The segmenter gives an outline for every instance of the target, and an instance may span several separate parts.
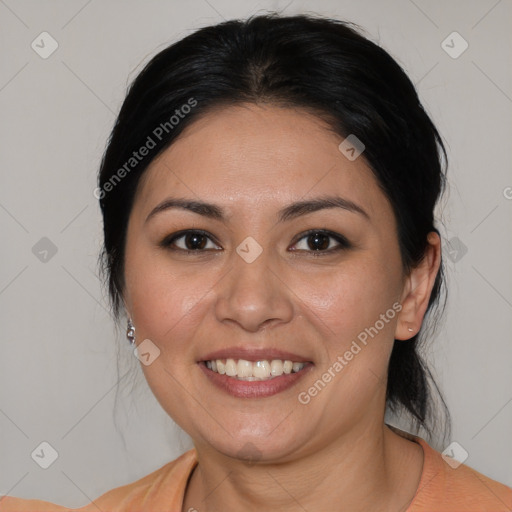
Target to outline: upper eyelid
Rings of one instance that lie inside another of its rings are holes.
[[[169,243],[179,239],[191,233],[197,233],[207,237],[214,243],[218,244],[214,236],[206,231],[199,229],[188,229],[184,230],[180,230],[165,237],[164,236],[163,243]]]
[[[341,243],[349,244],[349,240],[345,236],[340,233],[336,233],[330,230],[320,228],[316,229],[313,228],[305,231],[305,232],[298,234],[295,243],[304,238],[314,233],[320,233],[332,238],[337,239]]]

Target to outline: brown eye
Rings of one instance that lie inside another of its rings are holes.
[[[305,243],[302,243],[302,247],[297,248],[298,243],[295,244],[295,250],[302,251],[331,253],[342,249],[346,249],[350,247],[350,245],[346,238],[338,234],[323,230],[311,230],[304,234],[303,234],[299,241],[305,240]]]
[[[330,237],[322,233],[317,233],[310,235],[308,235],[307,240],[308,245],[311,250],[325,250],[329,248],[330,242]]]
[[[184,243],[186,250],[197,250],[204,249],[207,244],[207,239],[204,235],[195,233],[190,233],[183,235]]]
[[[180,250],[188,252],[202,252],[205,250],[209,250],[219,248],[211,240],[210,236],[204,232],[195,230],[188,230],[178,233],[177,233],[165,238],[160,245],[171,250]],[[212,244],[208,247],[209,242]]]

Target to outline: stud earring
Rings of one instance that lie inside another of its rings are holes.
[[[414,330],[413,328],[409,327],[408,326],[408,331],[411,332],[415,331]]]
[[[135,328],[131,320],[132,319],[128,319],[127,327],[126,336],[130,344],[133,346],[135,345]]]

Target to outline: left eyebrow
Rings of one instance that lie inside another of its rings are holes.
[[[370,217],[362,207],[347,199],[337,196],[324,196],[315,199],[296,202],[285,207],[278,212],[278,221],[283,222],[291,220],[300,216],[325,209],[338,208],[361,215],[369,221]],[[227,220],[223,208],[214,204],[200,201],[178,198],[168,198],[158,205],[150,212],[145,221],[146,222],[157,213],[174,208],[184,209],[205,217],[224,222]]]
[[[278,216],[279,221],[282,222],[290,220],[306,214],[312,213],[323,209],[336,208],[340,208],[351,212],[360,214],[368,220],[370,220],[370,216],[368,214],[362,207],[347,199],[337,196],[325,196],[311,200],[307,200],[294,203],[286,207],[279,211]]]

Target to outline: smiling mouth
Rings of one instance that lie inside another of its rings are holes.
[[[306,366],[311,362],[294,362],[290,360],[275,359],[267,360],[250,361],[243,359],[226,358],[228,359],[218,359],[203,361],[204,366],[213,372],[230,377],[236,380],[249,381],[267,381],[283,375],[287,375],[300,372]]]

